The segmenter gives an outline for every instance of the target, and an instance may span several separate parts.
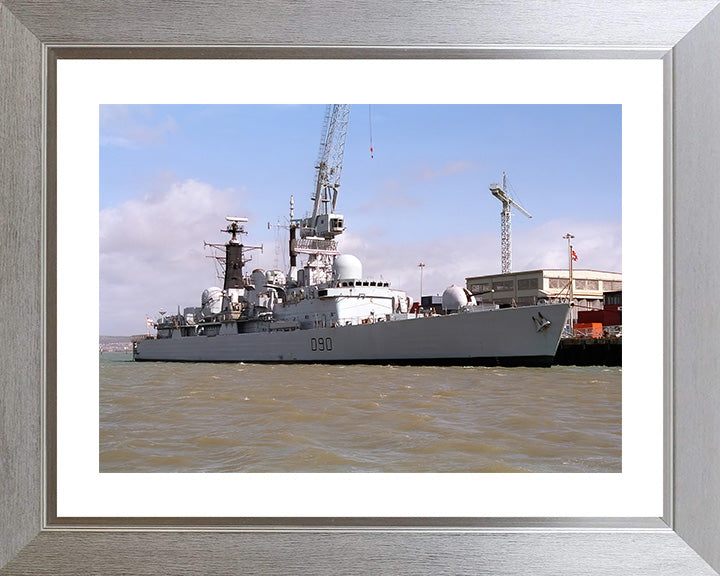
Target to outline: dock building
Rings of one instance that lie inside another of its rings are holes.
[[[565,269],[542,269],[472,277],[466,278],[466,287],[475,297],[478,302],[497,304],[502,307],[515,305],[520,306],[534,305],[541,301],[550,302],[569,299],[569,271]],[[571,311],[575,320],[579,311],[602,310],[604,303],[604,293],[622,291],[622,273],[579,269],[573,269],[573,299],[577,304]]]

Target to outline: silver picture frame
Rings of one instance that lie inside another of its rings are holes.
[[[720,175],[720,10],[718,0],[629,0],[624,2],[489,0],[363,2],[310,0],[302,3],[208,0],[202,3],[129,0],[62,1],[0,0],[0,366],[0,574],[219,574],[242,573],[324,574],[555,574],[713,575],[720,567],[720,388],[716,384],[720,346],[713,333],[719,307],[714,297],[720,271],[712,258],[720,241],[720,197],[715,192]],[[664,316],[665,438],[664,512],[662,518],[352,519],[343,518],[257,519],[251,522],[216,518],[145,519],[57,518],[54,489],[55,408],[51,377],[55,366],[53,213],[54,167],[54,66],[59,58],[112,58],[128,56],[150,58],[662,58],[665,75],[664,311]]]

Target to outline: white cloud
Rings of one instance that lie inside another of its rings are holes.
[[[172,312],[178,306],[198,306],[202,289],[218,283],[214,272],[215,266],[205,256],[211,255],[209,250],[203,248],[203,241],[218,242],[225,216],[238,214],[242,194],[234,190],[217,190],[205,183],[189,180],[171,185],[165,190],[142,198],[130,200],[100,212],[100,330],[102,334],[122,335],[144,331],[144,314],[149,314],[154,318],[161,308]]]
[[[209,250],[203,250],[203,241],[224,242],[224,216],[247,216],[252,221],[263,221],[246,208],[250,204],[242,191],[218,190],[205,183],[189,180],[172,183],[153,193],[100,212],[100,261],[101,333],[130,334],[144,331],[144,314],[155,317],[159,310],[175,311],[177,307],[197,306],[204,287],[219,284]],[[418,264],[423,261],[423,294],[440,294],[450,284],[463,285],[466,277],[498,273],[500,269],[499,225],[490,230],[450,230],[447,235],[430,236],[427,222],[413,219],[399,236],[391,221],[376,220],[365,227],[354,227],[339,238],[340,251],[360,257],[366,277],[389,281],[393,287],[407,291],[415,299],[420,293],[420,271]],[[563,237],[568,231],[575,235],[573,245],[578,257],[576,267],[610,271],[622,271],[621,222],[575,221],[559,219],[537,225],[532,220],[513,229],[513,271],[567,267],[567,244]],[[265,255],[253,253],[254,261],[250,266],[272,267],[274,257],[273,232],[252,225],[250,243],[260,243],[262,234],[268,235]],[[286,237],[280,233],[281,250],[286,250]]]
[[[464,285],[466,277],[482,273],[494,273],[495,251],[488,250],[488,246],[494,239],[489,234],[477,235],[466,234],[431,240],[419,231],[416,235],[400,242],[391,240],[385,235],[379,234],[366,240],[348,233],[344,233],[340,246],[341,251],[354,254],[362,261],[364,274],[369,277],[389,281],[394,288],[405,290],[414,298],[418,298],[420,290],[420,272],[419,263],[423,262],[425,266],[422,271],[424,295],[440,294],[451,284]]]
[[[513,265],[514,269],[568,268],[568,255],[567,240],[562,238],[569,232],[576,237],[572,240],[573,248],[579,258],[574,264],[576,268],[618,272],[622,272],[622,241],[620,221],[571,221],[559,219],[545,223],[539,226],[527,229],[518,234],[513,233]]]
[[[423,261],[423,291],[425,295],[440,294],[451,284],[464,285],[467,277],[499,273],[501,269],[499,227],[497,231],[479,233],[471,232],[440,238],[428,238],[419,227],[415,235],[399,241],[391,240],[381,229],[375,229],[372,236],[363,237],[347,232],[343,235],[340,244],[340,251],[355,254],[363,263],[364,274],[374,278],[390,281],[393,287],[405,290],[416,299],[420,290],[420,271],[418,264]],[[574,264],[577,268],[620,272],[622,268],[621,233],[621,222],[604,222],[555,220],[535,227],[522,229],[513,233],[513,272],[546,268],[566,268],[568,264],[567,242],[562,237],[569,231],[576,235],[572,245],[579,258]]]

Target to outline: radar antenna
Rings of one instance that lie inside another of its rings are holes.
[[[237,234],[247,234],[242,224],[248,222],[247,218],[230,217],[226,217],[226,219],[229,223],[225,229],[221,229],[221,232],[225,232],[232,235],[229,241],[230,243],[237,244],[238,242],[237,238]]]

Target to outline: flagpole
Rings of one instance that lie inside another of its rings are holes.
[[[571,335],[574,335],[573,301],[574,294],[573,285],[573,253],[571,241],[575,236],[569,233],[568,233],[562,238],[567,239],[568,243],[568,251],[569,273],[569,290],[570,312],[570,327]]]

